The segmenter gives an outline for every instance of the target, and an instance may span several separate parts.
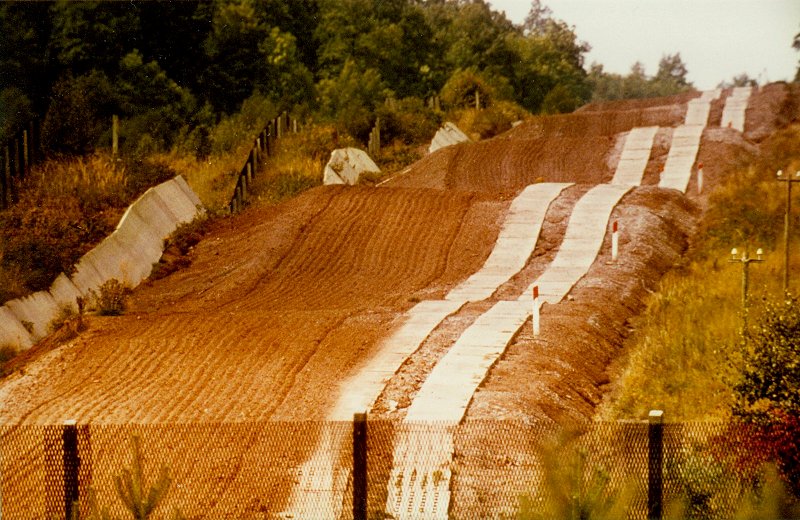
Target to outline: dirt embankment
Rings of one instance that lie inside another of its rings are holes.
[[[508,201],[480,194],[419,190],[318,188],[279,208],[255,210],[217,224],[193,254],[193,266],[137,292],[125,317],[89,319],[90,329],[69,344],[39,356],[3,381],[0,396],[4,404],[0,417],[5,422],[57,422],[69,417],[85,422],[176,422],[323,418],[339,379],[368,357],[395,318],[421,298],[441,298],[445,291],[479,268],[491,249]]]

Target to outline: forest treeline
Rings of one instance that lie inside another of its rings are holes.
[[[587,69],[583,60],[590,47],[564,22],[553,18],[547,6],[534,0],[525,23],[517,26],[482,0],[221,0],[206,2],[87,2],[66,0],[53,2],[4,2],[0,7],[0,134],[2,138],[35,114],[41,117],[46,148],[57,152],[84,153],[109,137],[108,121],[113,113],[127,120],[122,138],[132,147],[162,149],[171,147],[177,138],[192,141],[201,152],[207,130],[223,117],[239,110],[243,102],[255,93],[272,101],[278,109],[333,122],[355,137],[363,139],[374,123],[375,109],[388,100],[406,100],[404,106],[416,110],[435,94],[449,107],[474,103],[476,90],[485,106],[500,100],[512,102],[533,113],[568,112],[590,100],[665,95],[692,88],[679,55],[665,56],[655,76],[647,76],[639,63],[625,76],[604,73],[600,64]]]

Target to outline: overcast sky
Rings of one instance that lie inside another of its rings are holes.
[[[679,52],[689,71],[689,79],[698,89],[712,89],[719,83],[743,72],[763,83],[781,80],[791,80],[794,76],[800,56],[791,46],[795,34],[800,33],[800,0],[543,0],[557,18],[574,27],[579,38],[591,44],[592,50],[587,57],[587,66],[593,62],[603,63],[605,72],[627,74],[635,61],[642,61],[648,75],[654,74],[663,55]],[[488,0],[495,10],[502,11],[514,22],[522,23],[529,9],[531,0]]]

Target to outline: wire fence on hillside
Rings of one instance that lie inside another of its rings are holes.
[[[31,120],[4,142],[2,150],[2,158],[0,165],[3,169],[0,175],[0,209],[7,208],[18,199],[18,193],[19,185],[30,171],[31,166],[37,163],[42,159],[40,135],[40,125],[38,120]]]
[[[566,432],[546,425],[504,421],[470,421],[456,426],[368,421],[363,445],[365,474],[353,476],[354,454],[360,451],[358,438],[354,449],[353,423],[293,422],[163,425],[0,426],[0,519],[65,518],[75,499],[84,514],[88,513],[90,489],[99,504],[116,517],[127,518],[114,479],[133,465],[132,438],[140,439],[145,484],[153,485],[162,467],[168,468],[172,484],[152,519],[168,518],[176,508],[187,518],[288,518],[299,505],[314,518],[384,518],[393,467],[409,460],[395,460],[399,436],[414,434],[414,454],[405,453],[423,468],[427,456],[441,450],[441,438],[451,443],[448,517],[453,518],[548,518],[568,507],[606,510],[617,505],[631,518],[648,518],[653,452],[652,427],[645,422],[591,423]],[[747,462],[754,460],[745,427],[726,423],[664,424],[661,470],[658,474],[665,507],[680,501],[704,512],[704,518],[730,518],[753,478]],[[317,485],[303,488],[309,479],[317,481]]]
[[[265,160],[276,153],[276,142],[287,133],[298,133],[298,120],[289,117],[288,113],[284,112],[279,116],[268,122],[255,139],[244,165],[240,171],[237,180],[228,208],[232,215],[242,210],[249,198],[252,187],[253,180]]]

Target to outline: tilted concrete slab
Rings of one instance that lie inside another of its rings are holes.
[[[685,193],[687,189],[699,148],[703,130],[702,126],[684,126],[676,127],[673,131],[672,143],[660,179],[659,186],[665,188],[673,188]]]
[[[26,350],[32,346],[33,340],[29,332],[22,324],[14,313],[5,305],[0,308],[0,346],[9,347],[18,350]]]
[[[746,111],[752,91],[752,87],[738,87],[733,89],[732,93],[727,97],[723,111],[721,125],[723,127],[730,127],[742,132],[744,131]]]
[[[52,321],[56,318],[60,310],[56,302],[49,292],[45,291],[40,291],[27,296],[6,302],[5,307],[9,309],[21,324],[25,325],[26,321],[31,326],[30,337],[35,342],[49,334]]]
[[[198,214],[204,214],[206,211],[199,197],[191,188],[187,182],[182,175],[178,175],[173,179],[176,184],[180,187],[184,194],[188,199],[194,206]]]
[[[148,190],[127,209],[114,232],[79,260],[71,277],[62,274],[57,277],[48,291],[39,292],[24,298],[13,300],[0,309],[0,328],[0,341],[12,341],[20,348],[27,348],[49,333],[49,326],[65,307],[77,312],[77,297],[91,297],[108,280],[116,279],[133,288],[149,275],[154,262],[158,261],[163,251],[163,239],[175,230],[180,223],[188,222],[204,211],[198,198],[180,176]],[[31,323],[32,333],[26,331],[23,322]]]
[[[166,205],[153,187],[147,191],[131,206],[130,211],[134,213],[142,220],[162,239],[166,238],[175,230],[179,218]]]
[[[446,122],[436,133],[429,146],[429,153],[432,153],[442,148],[465,142],[469,142],[472,140],[464,133],[452,122]]]
[[[73,312],[78,313],[77,297],[81,297],[81,293],[68,277],[62,272],[51,285],[49,291],[59,308],[67,308]]]
[[[87,298],[91,296],[93,291],[95,291],[106,281],[93,263],[93,257],[87,254],[82,257],[76,265],[73,275],[71,277],[71,281],[76,288],[80,291],[82,297]]]
[[[185,193],[184,189],[178,181],[173,179],[155,187],[156,193],[170,211],[177,218],[170,233],[181,224],[189,223],[195,219],[199,212],[198,207],[192,199]]]
[[[323,175],[323,184],[328,185],[342,184],[353,185],[357,183],[361,174],[369,172],[374,173],[379,173],[380,169],[369,156],[365,151],[355,148],[344,148],[335,150],[331,153],[331,157],[325,167]]]
[[[490,296],[504,283],[522,269],[533,252],[538,239],[547,209],[563,190],[571,185],[567,183],[544,183],[527,186],[512,203],[492,251],[481,269],[448,293],[445,299],[457,301],[480,301]]]
[[[620,158],[613,178],[611,184],[635,186],[640,185],[649,159],[654,139],[659,127],[640,127],[632,129],[626,138]]]

